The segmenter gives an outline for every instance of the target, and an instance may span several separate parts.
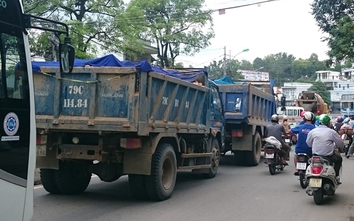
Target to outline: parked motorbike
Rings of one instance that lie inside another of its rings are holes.
[[[313,156],[309,161],[309,165],[306,171],[306,178],[308,181],[308,187],[306,188],[306,192],[309,196],[313,196],[315,204],[320,205],[322,204],[325,195],[329,196],[334,195],[337,188],[339,184],[337,181],[335,171],[333,167],[333,163],[323,157],[317,156]]]
[[[273,175],[275,174],[277,170],[283,171],[284,167],[288,164],[283,164],[283,158],[285,154],[284,151],[283,151],[279,149],[274,145],[272,144],[266,143],[265,148],[265,163],[268,165],[270,174]]]
[[[305,189],[308,185],[307,179],[305,178],[306,172],[306,170],[309,164],[309,161],[310,157],[305,153],[299,153],[296,155],[297,159],[296,169],[298,170],[299,176],[300,184],[303,189]]]

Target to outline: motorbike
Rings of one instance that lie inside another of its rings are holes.
[[[283,164],[283,158],[285,154],[284,151],[283,151],[279,149],[274,145],[272,144],[266,143],[265,148],[265,163],[268,165],[270,174],[273,175],[275,174],[277,170],[283,171],[284,167],[288,164]]]
[[[299,175],[300,185],[304,190],[308,185],[307,179],[305,178],[306,172],[306,170],[309,165],[309,161],[310,157],[305,153],[299,153],[296,155],[297,159],[296,170],[297,168]]]
[[[324,157],[318,156],[313,156],[309,161],[309,165],[307,168],[305,176],[308,182],[308,187],[306,188],[306,192],[309,196],[313,196],[314,201],[316,205],[322,205],[323,201],[325,195],[330,196],[334,195],[337,188],[338,188],[339,184],[337,181],[335,171],[333,167],[333,163]]]
[[[351,142],[351,140],[349,136],[350,135],[344,134],[340,135],[340,136],[344,143],[344,150],[346,157],[351,143],[350,140]]]
[[[284,135],[283,133],[282,138],[284,143],[290,146],[293,144],[293,139],[291,135],[292,134],[286,134]]]

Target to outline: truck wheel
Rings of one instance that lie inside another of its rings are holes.
[[[87,165],[85,164],[81,164],[73,162],[60,162],[58,171],[56,171],[55,177],[58,189],[63,193],[66,194],[70,195],[79,194],[85,191],[91,179],[91,175],[92,174],[87,171]]]
[[[168,199],[172,195],[175,185],[177,173],[177,169],[176,156],[173,147],[167,143],[162,143],[164,144],[159,144],[154,153],[152,157],[151,170],[151,174],[146,177],[146,188],[148,195],[150,199],[158,201],[162,201]]]
[[[261,153],[262,143],[260,134],[257,131],[253,137],[252,142],[252,150],[251,152],[247,152],[247,165],[250,166],[256,166],[259,164],[261,156]]]
[[[52,169],[40,169],[40,174],[41,182],[43,186],[46,191],[52,194],[57,194],[61,193],[58,188],[56,182],[55,177],[55,173],[56,171]]]
[[[144,200],[148,199],[148,195],[146,189],[145,175],[130,174],[128,175],[129,179],[129,184],[131,192],[136,199],[140,200]]]
[[[211,147],[212,151],[211,162],[211,168],[210,168],[208,173],[203,173],[202,176],[206,178],[213,178],[216,176],[220,160],[220,150],[218,140],[214,138],[212,141],[212,145]]]

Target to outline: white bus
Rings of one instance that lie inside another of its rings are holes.
[[[277,109],[277,113],[279,117],[279,121],[282,122],[284,116],[287,116],[288,122],[291,124],[298,124],[303,120],[300,115],[303,110],[304,112],[304,108],[303,107],[289,106],[285,106],[286,110],[284,111],[281,110],[281,107],[278,107]]]
[[[17,221],[30,220],[33,213],[33,195],[34,175],[36,151],[36,138],[35,115],[33,82],[27,28],[38,28],[44,30],[53,31],[59,34],[68,34],[67,26],[57,22],[53,23],[63,26],[63,31],[34,26],[30,23],[34,19],[40,20],[40,18],[24,14],[20,0],[0,0],[0,123],[0,220],[3,221]],[[72,69],[74,56],[74,51],[69,43],[70,39],[66,38],[66,43],[60,45],[60,56],[63,61],[61,66],[63,71],[68,73]],[[50,20],[44,19],[47,23]]]

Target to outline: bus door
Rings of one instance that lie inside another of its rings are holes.
[[[33,177],[35,161],[35,149],[30,147],[35,147],[35,132],[34,101],[30,99],[30,89],[33,89],[29,82],[33,83],[32,76],[28,76],[28,62],[26,54],[26,46],[29,42],[25,42],[22,30],[16,27],[0,24],[0,99],[0,189],[0,199],[6,199],[5,202],[0,203],[0,220],[29,220],[33,212],[33,186],[34,182]]]

